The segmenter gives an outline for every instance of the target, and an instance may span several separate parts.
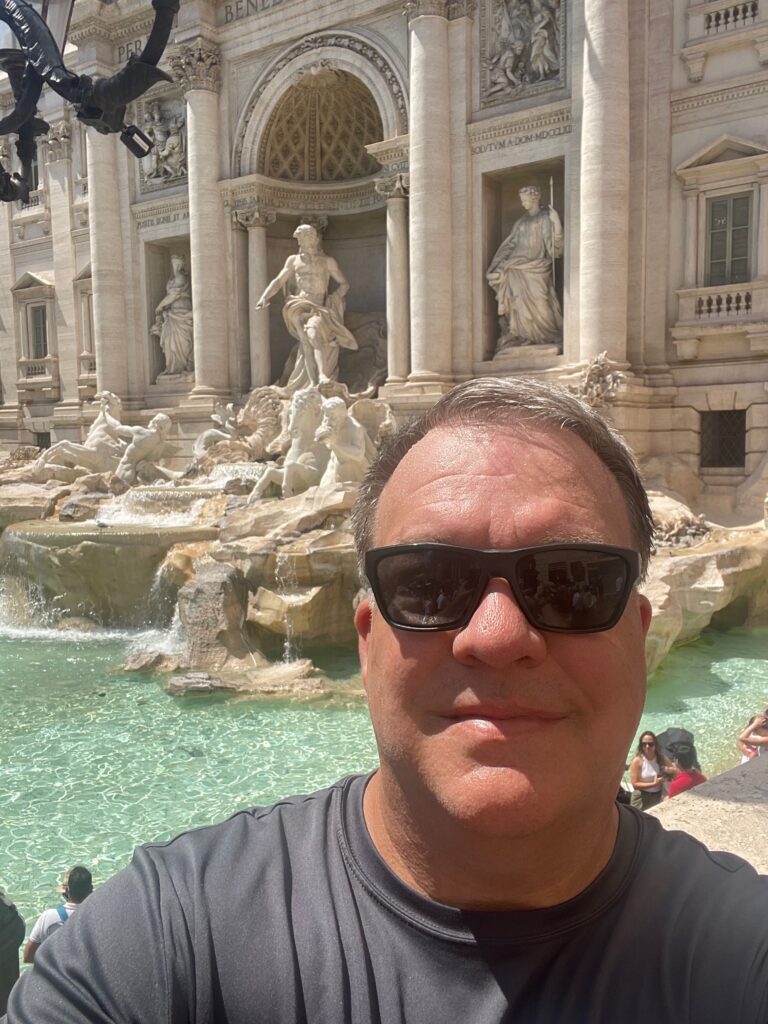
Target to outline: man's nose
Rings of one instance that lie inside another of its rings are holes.
[[[496,669],[522,660],[537,664],[546,658],[546,635],[531,625],[513,595],[508,582],[502,578],[494,578],[488,584],[480,602],[468,624],[455,635],[453,643],[453,656],[464,664],[485,664]]]

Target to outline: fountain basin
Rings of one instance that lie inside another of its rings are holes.
[[[10,525],[4,532],[0,546],[0,553],[5,573],[33,580],[54,612],[69,615],[84,615],[110,626],[139,626],[163,616],[154,585],[157,571],[169,549],[177,543],[191,543],[215,540],[219,531],[213,526],[100,525],[90,522],[67,524],[44,521],[34,521]]]

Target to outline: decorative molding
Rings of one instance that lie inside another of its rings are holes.
[[[476,0],[449,0],[448,5],[448,16],[449,20],[454,20],[465,17],[473,20],[476,10],[477,4]]]
[[[384,171],[394,174],[398,173],[407,174],[409,167],[409,135],[399,135],[394,138],[371,144],[366,147],[368,151],[379,163]]]
[[[732,79],[725,85],[718,84],[693,90],[685,90],[672,95],[671,102],[671,110],[673,117],[690,111],[695,111],[708,106],[731,102],[739,102],[752,97],[768,94],[768,79],[763,72],[736,82]]]
[[[225,206],[235,211],[249,211],[255,209],[305,218],[311,215],[355,213],[379,209],[384,205],[384,199],[376,192],[375,179],[371,178],[349,184],[313,185],[309,186],[278,181],[259,175],[252,175],[219,183]]]
[[[176,87],[160,91],[153,91],[151,95],[137,101],[132,117],[154,144],[152,151],[144,158],[136,162],[141,192],[146,194],[185,184],[187,180],[187,141],[186,106]]]
[[[406,174],[397,174],[390,176],[377,178],[375,182],[375,191],[387,199],[405,199],[408,197],[409,183],[409,176]]]
[[[45,164],[60,160],[71,160],[71,145],[72,131],[70,123],[62,120],[51,125],[47,134],[41,141]]]
[[[255,208],[232,210],[232,217],[233,224],[246,230],[257,227],[266,229],[276,221],[277,215],[273,212],[254,207]]]
[[[283,53],[266,71],[251,96],[240,118],[240,126],[234,150],[234,168],[239,170],[242,166],[242,156],[248,125],[264,93],[272,83],[291,63],[304,55],[324,48],[346,50],[353,52],[371,64],[382,78],[394,102],[397,113],[397,135],[407,134],[408,128],[408,111],[405,94],[397,74],[387,58],[369,42],[363,38],[346,33],[328,31],[315,33],[306,37]]]
[[[220,52],[218,46],[201,38],[193,43],[179,46],[168,53],[168,62],[174,78],[181,84],[184,91],[199,90],[218,92],[221,84],[220,73]]]
[[[132,214],[139,230],[163,224],[176,224],[189,220],[189,203],[187,195],[178,195],[173,198],[133,204],[131,208]]]
[[[481,0],[479,24],[480,46],[480,101],[483,108],[500,105],[564,88],[566,84],[566,0],[540,0],[534,13],[530,4],[509,5],[502,0]]]
[[[572,122],[570,104],[564,104],[542,110],[533,114],[526,112],[515,117],[496,118],[491,121],[478,122],[467,127],[471,152],[475,155],[508,149],[529,143],[570,134],[572,130]]]

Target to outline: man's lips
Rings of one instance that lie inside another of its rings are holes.
[[[470,731],[488,738],[507,738],[545,729],[568,717],[566,712],[504,704],[483,704],[453,708],[443,716],[449,721],[449,727]]]

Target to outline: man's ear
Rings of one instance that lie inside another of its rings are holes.
[[[354,614],[354,621],[358,636],[358,646],[362,680],[364,686],[366,685],[367,673],[368,647],[372,621],[372,599],[370,595],[363,598],[358,605]]]

